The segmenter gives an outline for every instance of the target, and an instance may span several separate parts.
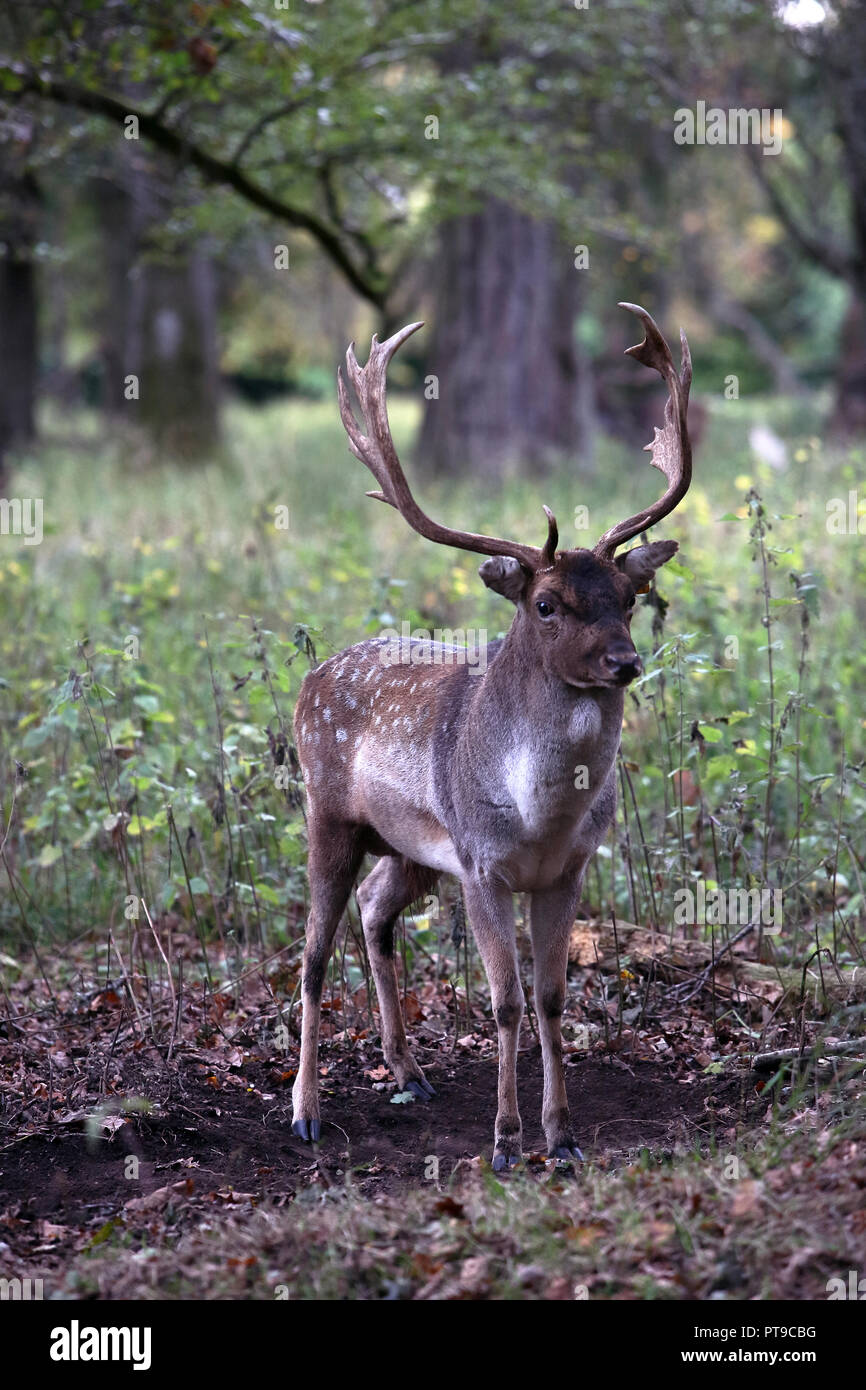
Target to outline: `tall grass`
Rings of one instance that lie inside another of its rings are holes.
[[[0,582],[5,618],[0,637],[0,802],[3,812],[0,919],[8,969],[20,951],[92,932],[126,943],[127,958],[153,927],[190,925],[200,940],[199,972],[211,982],[234,976],[285,947],[296,962],[305,904],[305,826],[290,737],[293,702],[308,663],[388,625],[485,628],[491,637],[508,627],[510,609],[481,586],[472,557],[426,545],[392,511],[366,499],[367,475],[348,454],[333,404],[295,404],[229,411],[225,454],[202,469],[184,471],[152,456],[146,444],[87,415],[45,419],[42,445],[21,462],[9,495],[44,497],[47,536],[39,547],[0,537]],[[587,879],[588,906],[670,929],[676,890],[689,885],[780,888],[784,902],[784,930],[763,945],[779,963],[800,964],[816,950],[840,965],[862,959],[864,935],[864,646],[866,551],[861,537],[828,532],[827,501],[866,487],[864,450],[826,450],[814,408],[782,401],[716,402],[686,502],[663,529],[682,543],[634,622],[647,670],[627,700],[617,826]],[[562,545],[588,544],[618,516],[635,510],[659,491],[645,455],[606,442],[590,475],[577,464],[541,481],[513,480],[500,490],[473,484],[417,487],[435,514],[475,529],[541,541],[545,500],[559,515]],[[788,464],[772,470],[752,453],[748,433],[757,422],[774,428],[787,444]],[[395,438],[406,451],[416,422],[415,405],[399,398],[392,407]],[[356,934],[346,949],[357,979],[365,973]],[[574,529],[579,507],[588,508],[590,530]]]

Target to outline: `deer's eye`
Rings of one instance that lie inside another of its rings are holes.
[[[549,602],[543,599],[536,602],[536,607],[539,614],[542,618],[546,618],[552,616],[555,610],[553,605]]]

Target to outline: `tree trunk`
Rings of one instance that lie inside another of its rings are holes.
[[[564,454],[575,455],[588,443],[580,409],[588,396],[580,390],[578,353],[574,330],[578,308],[580,271],[574,268],[572,252],[549,223],[537,221],[492,198],[478,212],[450,220],[440,230],[435,292],[436,315],[427,371],[438,379],[438,398],[428,399],[419,444],[420,461],[430,474],[450,476],[468,474],[496,480],[515,471],[538,471]]]
[[[830,425],[832,433],[845,438],[862,437],[866,431],[866,284],[861,290],[853,289],[840,334],[840,346],[835,379],[835,400]]]
[[[212,262],[202,251],[195,251],[178,263],[151,263],[141,271],[141,300],[132,370],[139,378],[139,417],[153,439],[170,453],[186,460],[207,456],[219,442],[219,383],[216,338],[216,279]]]
[[[35,436],[35,409],[38,368],[37,289],[34,253],[37,237],[40,203],[36,180],[29,174],[18,176],[7,174],[0,181],[0,241],[5,249],[0,259],[0,478],[7,449],[30,440]]]
[[[100,306],[100,335],[98,349],[99,403],[110,415],[129,415],[130,407],[124,393],[124,378],[130,370],[130,338],[133,304],[136,295],[135,272],[141,228],[141,215],[130,185],[132,181],[130,171],[117,165],[114,176],[95,177],[91,182],[89,192],[96,211],[100,234],[105,293]]]
[[[185,460],[206,457],[217,446],[220,436],[220,392],[217,335],[217,282],[214,264],[204,248],[169,254],[158,247],[158,228],[171,209],[157,169],[134,161],[95,188],[105,256],[105,296],[99,347],[103,380],[102,403],[112,414],[126,414],[142,425],[160,449]],[[137,378],[137,399],[130,394],[129,377]]]

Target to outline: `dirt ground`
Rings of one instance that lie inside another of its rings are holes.
[[[323,1140],[316,1151],[291,1135],[290,1082],[266,1063],[253,1060],[220,1075],[193,1058],[179,1057],[169,1096],[146,1113],[132,1114],[107,1139],[88,1136],[83,1117],[60,1116],[29,1137],[7,1138],[0,1154],[0,1211],[7,1217],[6,1241],[41,1218],[68,1227],[102,1225],[129,1201],[186,1178],[188,1195],[239,1193],[283,1203],[308,1184],[340,1182],[349,1168],[359,1189],[372,1195],[414,1185],[429,1177],[429,1157],[437,1158],[440,1183],[466,1161],[491,1153],[496,1097],[496,1061],[462,1056],[442,1060],[425,1066],[438,1094],[430,1103],[392,1104],[393,1087],[377,1090],[358,1060],[337,1058],[322,1079]],[[587,1057],[568,1066],[569,1097],[585,1156],[616,1166],[645,1146],[655,1153],[686,1142],[701,1147],[742,1119],[750,1090],[731,1078],[695,1076],[658,1063]],[[519,1057],[519,1093],[528,1162],[543,1162],[540,1108],[542,1079],[540,1049],[534,1046]],[[125,1079],[127,1094],[158,1096],[161,1087],[140,1073]],[[138,1159],[134,1181],[127,1175],[129,1154]]]
[[[103,1253],[124,1269],[127,1252],[159,1250],[170,1263],[179,1242],[236,1225],[242,1232],[275,1208],[290,1208],[288,1235],[327,1189],[339,1199],[348,1182],[371,1220],[378,1209],[398,1222],[403,1203],[483,1186],[492,1152],[497,1091],[496,1038],[485,995],[476,981],[469,1001],[429,973],[403,994],[411,1046],[438,1095],[430,1102],[398,1098],[362,983],[349,994],[335,978],[326,1000],[319,1063],[323,1142],[315,1149],[291,1133],[291,1091],[298,1063],[297,1022],[284,1004],[297,988],[296,973],[278,964],[271,974],[251,973],[240,991],[186,989],[177,1002],[158,987],[158,962],[149,961],[134,977],[134,1001],[122,983],[99,981],[81,953],[59,961],[53,980],[23,975],[0,1018],[0,1253],[8,1278],[43,1274],[65,1296],[92,1296],[92,1267]],[[730,1152],[748,1131],[759,1131],[768,1102],[729,1017],[710,1018],[706,1009],[669,1003],[662,992],[646,1001],[642,980],[619,971],[613,998],[603,1003],[597,971],[581,967],[572,974],[572,1016],[586,1021],[589,1044],[567,1043],[566,1076],[575,1134],[588,1161],[608,1172],[659,1170],[673,1151]],[[517,1066],[527,1175],[580,1188],[580,1172],[553,1173],[541,1127],[542,1063],[531,1013],[527,1013]]]

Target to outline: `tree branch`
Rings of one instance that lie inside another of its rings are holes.
[[[306,101],[311,100],[309,93],[302,98],[294,98],[273,111],[263,114],[247,131],[239,142],[231,161],[232,167],[239,166],[250,147],[270,125],[302,108]]]
[[[314,214],[289,204],[252,180],[234,164],[214,156],[168,126],[155,115],[139,109],[106,93],[85,88],[63,80],[22,71],[20,65],[0,60],[0,68],[13,73],[22,82],[22,91],[101,116],[121,127],[131,115],[137,119],[140,134],[165,152],[192,165],[210,182],[231,188],[250,204],[293,227],[308,232],[356,291],[379,311],[384,312],[389,287],[384,274],[369,265],[366,271],[355,261],[332,228]]]
[[[769,176],[762,150],[757,146],[745,145],[745,150],[758,180],[779,220],[800,248],[804,252],[830,273],[850,282],[858,277],[862,270],[859,260],[831,242],[830,238],[815,238],[801,225],[793,211],[783,198],[775,183]]]

